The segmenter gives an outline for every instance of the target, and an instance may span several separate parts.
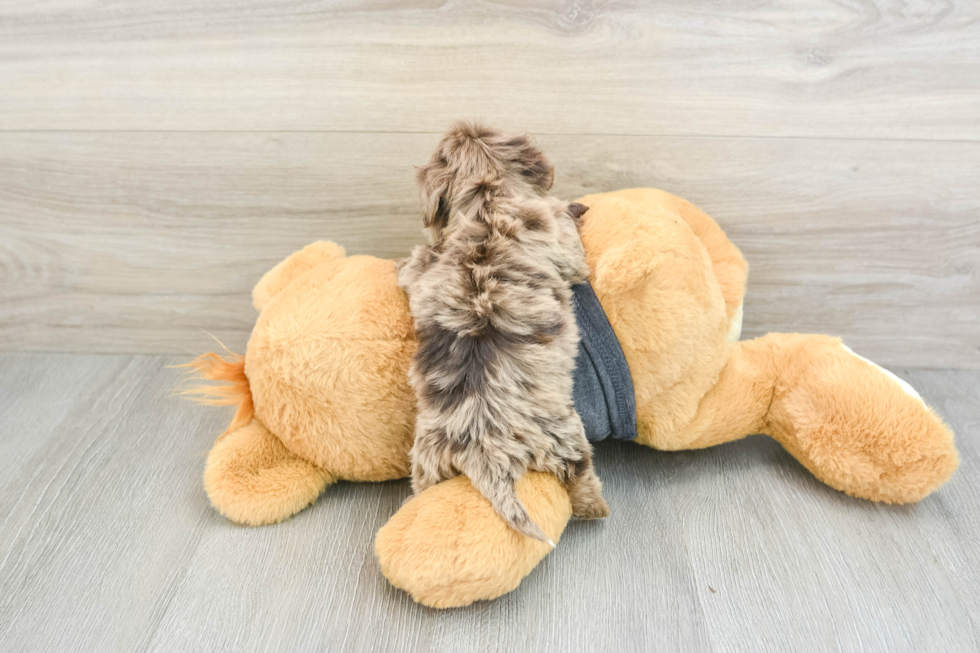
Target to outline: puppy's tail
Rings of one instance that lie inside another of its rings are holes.
[[[531,519],[524,505],[517,495],[513,479],[506,477],[498,477],[493,479],[479,479],[473,483],[490,501],[495,511],[511,528],[525,536],[547,543],[554,549],[555,544],[547,535],[540,526]]]

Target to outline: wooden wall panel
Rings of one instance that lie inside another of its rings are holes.
[[[425,160],[437,134],[315,133],[95,133],[0,133],[0,349],[117,352],[198,352],[215,346],[203,329],[241,350],[255,318],[248,293],[262,273],[291,252],[316,239],[333,239],[352,252],[391,257],[403,256],[420,237],[412,166]],[[751,265],[744,334],[751,337],[772,330],[825,332],[843,335],[855,351],[886,364],[980,368],[980,148],[971,143],[907,141],[546,135],[538,139],[558,167],[556,191],[568,197],[631,186],[656,186],[689,198],[718,220],[746,255]]]
[[[205,3],[188,0],[59,0],[7,3],[0,10],[0,130],[194,130],[439,131],[453,118],[467,114],[540,133],[595,134],[803,136],[977,140],[980,136],[980,4],[973,0],[902,2],[891,0],[780,0],[776,2],[686,0],[565,1],[525,0],[446,2],[427,0],[220,0]]]

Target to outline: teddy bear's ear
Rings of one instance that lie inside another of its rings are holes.
[[[659,264],[660,257],[645,244],[643,238],[629,243],[612,247],[601,254],[593,267],[592,283],[600,293],[623,293],[640,286],[654,273]]]
[[[307,246],[303,249],[292,254],[266,273],[255,286],[252,293],[254,307],[260,311],[282,290],[294,279],[321,263],[342,258],[346,255],[344,248],[332,242],[318,241]]]

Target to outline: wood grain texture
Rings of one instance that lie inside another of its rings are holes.
[[[540,133],[869,137],[962,140],[980,140],[980,5],[970,0],[899,2],[893,0],[734,2],[671,0],[667,2],[510,0],[504,2],[352,0],[222,0],[218,2],[60,0],[6,4],[0,13],[0,128],[11,130],[220,130],[441,131],[449,120],[465,114]]]
[[[215,347],[203,328],[240,352],[255,319],[248,294],[262,273],[293,251],[318,238],[344,243],[349,252],[403,257],[421,237],[411,166],[425,160],[438,136],[425,134],[5,133],[0,142],[0,349],[114,352],[199,352]],[[658,186],[692,200],[720,222],[751,263],[744,333],[749,338],[772,330],[841,334],[857,352],[885,364],[980,368],[980,145],[969,143],[811,139],[570,136],[545,136],[538,140],[558,166],[556,192],[569,197],[626,187]]]
[[[763,436],[701,452],[684,452],[670,469],[667,488],[679,514],[695,577],[715,590],[703,603],[714,646],[723,651],[796,650],[887,651],[945,650],[970,652],[980,645],[972,577],[951,559],[939,559],[938,550],[956,550],[971,537],[964,531],[930,533],[937,520],[954,529],[976,522],[956,497],[969,492],[980,461],[974,452],[979,433],[976,420],[980,412],[977,372],[915,372],[901,368],[898,375],[912,382],[930,404],[958,403],[959,412],[944,415],[957,435],[963,455],[962,466],[950,484],[914,506],[890,506],[852,499],[820,483],[775,443]]]
[[[967,501],[975,501],[980,494],[980,475],[976,461],[980,460],[980,379],[975,375],[950,373],[940,370],[909,370],[902,375],[917,387],[928,389],[926,397],[957,433],[957,445],[961,453],[963,464],[956,477],[956,482],[949,485],[948,490],[938,494],[930,510],[921,516],[920,529],[934,556],[933,561],[948,571],[949,582],[955,591],[955,598],[950,599],[965,609],[975,633],[980,633],[980,585],[972,577],[973,570],[980,569],[980,519],[964,517],[957,507]]]
[[[449,120],[468,115],[537,134],[559,168],[558,191],[570,195],[630,186],[657,186],[689,198],[720,220],[753,265],[746,307],[746,337],[772,330],[841,333],[854,349],[885,364],[980,368],[980,121],[980,4],[966,0],[904,3],[891,0],[735,2],[548,1],[224,0],[204,4],[187,0],[45,0],[0,5],[0,350],[107,352],[199,352],[215,346],[202,329],[241,351],[254,319],[246,296],[260,275],[284,256],[318,237],[334,239],[355,252],[400,257],[419,236],[410,166],[422,161]]]
[[[946,486],[916,506],[887,506],[851,499],[817,482],[773,441],[760,437],[697,452],[662,453],[623,442],[597,446],[596,461],[614,516],[600,524],[572,521],[557,548],[515,591],[497,600],[450,611],[424,609],[383,580],[372,554],[373,535],[409,493],[407,482],[334,485],[311,508],[281,525],[245,529],[226,522],[209,507],[200,482],[206,449],[229,415],[177,401],[167,395],[177,378],[166,357],[0,354],[0,650],[21,651],[435,651],[717,651],[804,650],[867,651],[977,650],[980,644],[977,480],[980,469],[980,371],[898,369],[954,428],[963,458],[961,469]]]
[[[193,414],[168,395],[177,375],[158,357],[50,357],[7,355],[0,357],[0,387],[14,409],[0,413],[0,640],[2,650],[140,650],[166,610],[207,523],[215,521],[201,492],[201,467],[210,439],[201,432],[220,432],[221,414]]]

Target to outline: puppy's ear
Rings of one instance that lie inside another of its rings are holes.
[[[554,167],[541,151],[536,147],[530,137],[525,134],[511,139],[508,144],[516,149],[515,161],[519,172],[531,185],[542,193],[547,192],[553,186],[555,174]]]
[[[572,218],[577,221],[588,211],[589,207],[583,204],[579,203],[572,203],[568,205],[568,210]]]
[[[555,170],[554,168],[547,159],[544,159],[545,164],[548,166],[549,170],[547,174],[545,179],[543,179],[541,187],[543,192],[546,192],[552,188],[554,183],[555,177]]]
[[[417,171],[417,180],[423,224],[425,228],[434,227],[441,229],[447,227],[449,218],[449,207],[448,194],[451,177],[448,173],[446,165],[438,162],[433,162],[420,167]]]

